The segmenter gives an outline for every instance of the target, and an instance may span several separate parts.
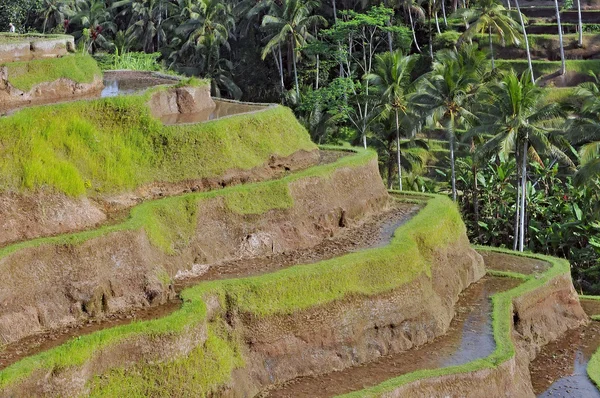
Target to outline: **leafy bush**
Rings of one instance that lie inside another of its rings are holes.
[[[159,53],[151,53],[149,54],[141,52],[125,52],[120,55],[117,50],[114,54],[107,54],[109,53],[97,54],[94,56],[102,70],[125,70],[148,71],[165,71],[162,65],[159,61],[161,54]]]
[[[460,33],[456,31],[447,31],[442,33],[435,36],[433,40],[433,46],[435,50],[448,49],[453,49],[460,37]]]

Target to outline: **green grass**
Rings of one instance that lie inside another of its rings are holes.
[[[587,75],[591,71],[596,73],[600,73],[600,60],[567,60],[566,63],[567,70]],[[532,64],[536,78],[556,72],[560,69],[560,61],[551,61],[533,60]],[[497,60],[497,65],[500,67],[513,68],[516,72],[521,73],[528,68],[527,60]]]
[[[512,358],[515,354],[515,348],[511,338],[512,322],[512,300],[526,293],[531,292],[549,282],[554,278],[561,275],[570,275],[570,267],[568,261],[548,256],[520,253],[502,249],[483,247],[477,246],[477,250],[487,250],[514,255],[518,255],[548,261],[552,266],[538,278],[532,278],[526,275],[519,275],[519,279],[525,280],[522,284],[506,292],[497,293],[492,296],[493,310],[493,331],[496,344],[496,349],[490,356],[461,365],[442,368],[421,370],[390,379],[374,387],[344,395],[341,397],[350,398],[378,397],[403,385],[423,379],[447,375],[468,373],[480,370],[494,368]],[[511,274],[510,276],[517,276],[516,272]]]
[[[33,191],[45,187],[73,196],[123,192],[154,181],[173,182],[217,176],[231,169],[247,170],[264,164],[271,155],[288,156],[299,150],[316,150],[308,134],[287,108],[277,106],[260,112],[232,117],[199,124],[165,126],[151,115],[146,103],[151,93],[137,96],[127,96],[69,103],[51,106],[28,108],[0,120],[0,173],[3,177],[0,183],[0,191]],[[206,83],[196,79],[197,85]]]
[[[141,52],[126,52],[122,54],[113,54],[107,53],[94,55],[94,58],[98,61],[99,67],[103,70],[125,70],[148,71],[162,71],[165,69],[162,64],[158,61],[161,56],[161,53],[153,53],[149,54]]]
[[[70,37],[66,35],[52,34],[42,35],[44,34],[34,33],[22,34],[14,33],[0,32],[0,44],[26,43],[33,41],[53,40],[62,38],[67,39]]]
[[[124,340],[144,336],[155,341],[185,333],[207,322],[204,298],[215,295],[226,309],[260,317],[278,314],[286,314],[321,305],[353,295],[374,295],[389,291],[411,281],[423,273],[430,275],[433,252],[438,248],[453,244],[465,231],[458,209],[447,197],[437,196],[429,199],[425,208],[410,221],[398,228],[390,244],[385,247],[362,251],[309,265],[296,266],[274,273],[256,277],[207,282],[182,291],[183,307],[165,318],[108,329],[72,340],[64,345],[23,360],[0,372],[0,389],[14,385],[37,369],[59,371],[65,367],[80,366],[107,347]],[[159,395],[166,388],[175,391],[193,387],[197,382],[199,391],[207,391],[224,383],[220,373],[209,381],[199,381],[196,376],[198,359],[211,355],[205,347],[196,349],[192,355],[163,364],[142,363],[129,370],[115,369],[95,379],[92,385],[94,394],[109,396],[123,388],[141,395]],[[326,178],[338,168],[362,164],[374,160],[374,153],[361,151],[358,155],[340,158],[335,164],[319,166],[285,178],[301,178],[315,176]],[[224,367],[227,371],[241,363],[233,354],[220,354],[214,361],[230,364]],[[224,352],[240,352],[239,344],[233,335],[219,337],[228,344]],[[174,362],[176,371],[168,368]],[[224,197],[228,192],[220,192]]]
[[[95,79],[100,78],[102,74],[96,62],[91,56],[85,55],[70,55],[65,57],[38,60],[15,62],[8,63],[1,65],[7,68],[7,74],[9,83],[16,88],[24,92],[28,92],[37,85],[41,83],[54,81],[63,78],[69,79],[77,83],[92,83]]]

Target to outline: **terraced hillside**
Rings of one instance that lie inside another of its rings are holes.
[[[479,396],[486,395],[534,396],[530,364],[541,347],[590,322],[572,285],[567,262],[553,258],[471,247],[458,208],[448,197],[385,190],[375,152],[345,147],[317,147],[289,110],[281,106],[231,103],[219,106],[210,98],[206,81],[185,80],[132,95],[31,107],[0,118],[0,267],[0,397],[70,396],[334,396]],[[198,113],[216,115],[216,120],[192,123]],[[215,112],[218,107],[236,106],[239,112]]]

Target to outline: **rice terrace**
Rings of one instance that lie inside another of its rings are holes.
[[[596,0],[404,0],[400,1],[304,0],[0,0],[0,397],[580,397],[600,397],[600,3]]]

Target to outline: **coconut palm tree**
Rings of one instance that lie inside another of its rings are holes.
[[[521,36],[519,23],[516,22],[517,12],[508,10],[497,0],[479,0],[470,8],[463,8],[457,11],[457,16],[464,18],[469,22],[469,28],[464,31],[460,40],[470,40],[477,34],[488,33],[490,51],[491,55],[492,69],[495,69],[493,51],[492,36],[495,35],[502,45],[509,44],[519,45]]]
[[[558,29],[560,49],[561,63],[560,75],[564,75],[566,72],[566,67],[565,60],[564,47],[562,29],[560,18],[560,10],[558,2],[558,0],[554,0],[555,6],[557,23]]]
[[[318,8],[319,2],[316,0],[285,0],[282,7],[272,8],[270,14],[264,16],[262,23],[262,27],[267,31],[272,33],[271,38],[265,46],[262,53],[263,59],[276,48],[285,43],[289,43],[290,47],[293,64],[296,97],[300,98],[298,75],[297,67],[298,49],[306,44],[308,40],[313,39],[311,32],[314,27],[320,25],[326,25],[327,21],[321,15],[311,15],[314,9]]]
[[[425,13],[424,9],[420,6],[416,0],[396,0],[395,6],[398,8],[402,8],[408,17],[412,33],[415,46],[418,52],[421,52],[421,49],[418,43],[415,28],[416,30],[415,18],[418,20],[425,18]]]
[[[455,150],[456,130],[460,127],[469,127],[476,117],[469,111],[486,69],[485,55],[478,51],[475,45],[463,45],[459,51],[442,50],[437,53],[431,71],[420,79],[417,91],[410,99],[413,106],[426,120],[428,125],[445,128],[450,147],[450,154],[452,193],[453,201],[457,198],[456,185],[455,160]]]
[[[62,0],[43,0],[40,11],[40,18],[43,22],[42,25],[42,33],[46,33],[46,31],[55,27],[62,25],[65,20],[73,14],[73,10],[69,6],[70,2]]]
[[[583,46],[583,30],[581,12],[581,7],[580,0],[576,0],[577,4],[578,18],[578,34],[579,32],[578,39],[578,46],[581,47]]]
[[[173,10],[173,4],[167,0],[136,0],[134,1],[124,0],[113,3],[112,8],[115,9],[125,7],[128,8],[120,12],[130,14],[129,26],[126,31],[127,40],[130,47],[138,47],[147,52],[155,52],[162,46],[166,44],[167,37],[164,28],[163,23],[169,16],[169,11]]]
[[[99,47],[110,47],[105,35],[107,31],[114,33],[117,31],[116,26],[112,19],[110,11],[103,0],[76,0],[75,5],[75,11],[71,21],[72,26],[75,26],[79,29],[73,33],[75,37],[87,38],[85,33],[88,32],[89,36],[89,51],[94,51]]]
[[[406,117],[408,112],[409,104],[408,98],[409,94],[412,90],[411,77],[410,77],[415,61],[414,56],[405,56],[399,51],[387,52],[376,56],[374,72],[366,76],[367,80],[374,85],[376,92],[380,94],[383,102],[384,111],[382,115],[387,116],[391,113],[394,115],[395,121],[398,176],[398,181],[399,189],[402,190],[402,169],[400,139],[400,117]]]
[[[576,175],[574,181],[578,185],[593,181],[600,177],[600,79],[594,74],[595,82],[591,82],[583,83],[575,89],[575,95],[581,100],[581,106],[577,114],[577,118],[569,120],[569,131],[571,140],[574,145],[581,145],[579,151],[581,166]]]
[[[487,159],[491,154],[500,153],[507,157],[515,156],[519,170],[520,181],[517,192],[517,208],[515,220],[515,239],[518,235],[518,250],[523,251],[524,247],[525,233],[527,167],[530,158],[543,165],[542,155],[547,155],[555,161],[561,161],[572,166],[572,163],[553,138],[554,122],[563,116],[562,110],[558,104],[548,104],[544,105],[542,99],[544,94],[541,88],[535,86],[528,73],[524,73],[519,77],[515,72],[510,71],[498,82],[490,87],[484,94],[482,101],[485,105],[479,108],[478,118],[482,123],[477,127],[472,129],[466,134],[466,138],[482,134],[488,138],[486,142],[477,149],[478,155]]]
[[[525,23],[526,23],[526,19],[520,10],[520,6],[518,0],[515,0],[515,4],[519,18],[520,23],[524,38],[528,63],[529,68],[531,77],[531,81],[535,81],[534,73],[533,70],[530,50],[528,37],[527,35]],[[510,8],[510,2],[509,4],[509,10]]]
[[[229,38],[235,23],[231,10],[231,6],[219,0],[201,0],[197,3],[194,3],[189,11],[189,19],[180,25],[176,30],[178,37],[173,40],[173,45],[178,49],[170,54],[171,66],[190,74],[199,74],[211,79],[213,95],[220,96],[222,90],[226,90],[231,96],[237,99],[241,98],[241,91],[234,81],[231,75],[232,63],[221,55],[221,49],[230,50]]]

